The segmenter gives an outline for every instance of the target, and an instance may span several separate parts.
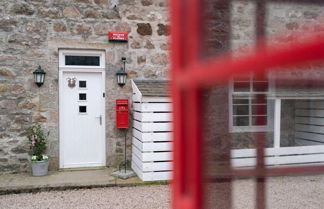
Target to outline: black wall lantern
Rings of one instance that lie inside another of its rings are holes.
[[[44,82],[46,72],[45,74],[45,72],[41,67],[40,65],[33,73],[34,77],[34,81],[35,83],[38,87],[42,86]]]
[[[125,59],[125,57],[121,57],[123,58],[121,59],[124,65],[124,67],[122,67],[119,71],[118,70],[116,74],[117,78],[117,81],[118,85],[122,87],[123,86],[125,85],[126,81],[127,74],[125,70],[126,57]]]

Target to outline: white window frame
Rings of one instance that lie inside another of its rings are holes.
[[[250,125],[246,126],[236,126],[232,123],[234,123],[233,116],[233,94],[240,96],[244,96],[249,97],[249,122],[251,122],[252,118],[251,120],[252,115],[250,113],[252,112],[251,109],[252,106],[250,97],[251,97],[253,93],[252,89],[248,92],[234,92],[234,79],[232,78],[229,83],[229,129],[230,133],[254,132],[268,132],[272,130],[273,130],[273,123],[274,115],[271,113],[274,113],[274,101],[273,99],[269,99],[269,96],[274,89],[274,87],[273,83],[269,77],[268,82],[268,92],[266,93],[267,99],[267,125],[261,126]],[[252,80],[252,76],[249,76],[250,88],[254,88],[251,84]]]
[[[59,53],[59,67],[61,68],[65,68],[74,69],[72,68],[79,69],[92,69],[92,68],[96,69],[101,68],[105,68],[105,51],[91,50],[60,50]],[[65,60],[65,56],[99,56],[99,66],[93,66],[75,65],[66,65]]]

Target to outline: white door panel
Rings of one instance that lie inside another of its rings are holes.
[[[104,91],[102,83],[102,73],[94,72],[63,72],[62,76],[61,87],[62,98],[61,105],[61,128],[60,133],[62,146],[61,147],[61,154],[62,162],[61,167],[66,168],[96,166],[105,166],[105,158],[104,125],[103,121],[104,117],[104,99],[103,95]],[[75,86],[73,86],[73,82],[70,81],[75,80]]]

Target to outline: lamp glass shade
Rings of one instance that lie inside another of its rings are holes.
[[[39,66],[38,69],[33,72],[34,76],[34,81],[36,85],[40,87],[42,85],[43,85],[45,78],[45,74],[46,74],[43,69]]]
[[[118,85],[123,86],[125,85],[126,81],[127,74],[122,68],[116,73],[117,79],[117,81]]]

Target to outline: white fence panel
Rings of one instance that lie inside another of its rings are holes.
[[[171,135],[172,127],[172,117],[171,108],[172,104],[166,102],[170,102],[170,98],[158,97],[142,97],[140,102],[133,103],[134,111],[132,149],[132,168],[143,181],[170,180],[171,176],[172,163],[171,162],[172,155],[171,151],[172,147],[172,133]]]
[[[132,157],[137,166],[141,171],[146,172],[163,171],[170,171],[172,168],[172,163],[170,162],[144,162],[144,163],[134,154],[133,153]]]
[[[171,112],[171,103],[134,103],[133,106],[134,106],[134,110],[140,112]]]
[[[147,113],[135,112],[134,115],[134,119],[135,119],[142,122],[152,122],[156,121],[163,122],[167,122],[172,120],[172,114],[170,113]]]
[[[172,134],[171,132],[155,133],[151,132],[147,133],[140,132],[140,131],[134,128],[133,131],[133,136],[134,136],[138,139],[143,142],[151,142],[172,141]]]
[[[172,143],[170,142],[156,142],[158,143],[150,142],[144,142],[144,143],[139,140],[135,137],[133,137],[132,143],[139,149],[141,150],[150,152],[155,151],[171,151],[172,147],[171,149]]]
[[[144,123],[134,120],[133,123],[134,128],[142,132],[161,132],[172,131],[172,124],[171,122],[161,123],[146,122]]]
[[[322,118],[306,117],[296,117],[295,123],[296,122],[298,124],[303,124],[318,125],[323,125],[324,127],[324,119]]]
[[[308,146],[292,147],[270,148],[265,148],[265,165],[282,165],[295,164],[318,163],[324,163],[324,146],[323,145],[319,146]],[[256,165],[256,149],[240,149],[238,150],[231,150],[232,165],[235,167],[254,166]]]
[[[172,156],[171,152],[141,152],[137,147],[133,145],[133,153],[143,162],[163,161],[170,161]]]
[[[297,109],[295,112],[296,116],[303,116],[318,117],[324,117],[324,110],[319,110],[315,109],[317,110],[311,109],[313,110],[301,109]]]

